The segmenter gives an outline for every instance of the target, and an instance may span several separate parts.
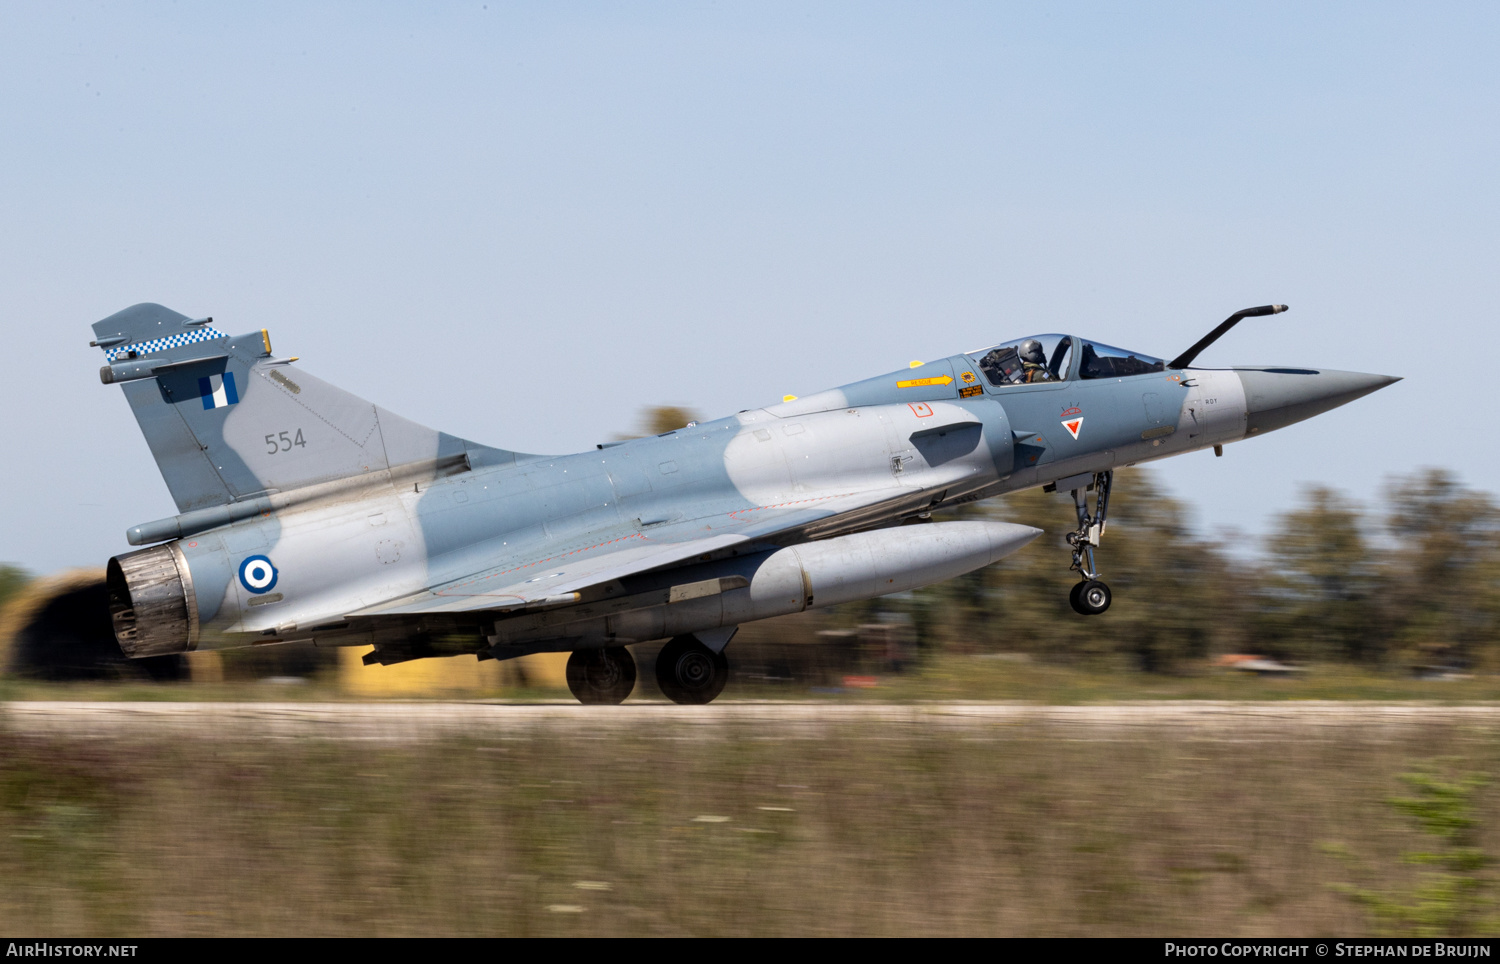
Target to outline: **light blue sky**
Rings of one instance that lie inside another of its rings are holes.
[[[124,528],[174,510],[119,390],[99,385],[88,324],[133,302],[157,301],[237,333],[268,326],[279,353],[301,355],[306,369],[418,421],[487,443],[529,451],[578,451],[630,425],[641,406],[675,401],[714,417],[1035,331],[1063,330],[1170,357],[1238,307],[1286,301],[1291,314],[1246,322],[1201,362],[1296,363],[1405,375],[1407,381],[1320,419],[1253,442],[1161,463],[1161,478],[1196,505],[1204,532],[1235,526],[1251,539],[1311,481],[1372,497],[1387,474],[1436,463],[1487,489],[1495,473],[1497,192],[1500,8],[1492,4],[528,4],[11,4],[0,7],[0,312],[8,355],[0,556],[40,570],[100,562],[124,548]]]

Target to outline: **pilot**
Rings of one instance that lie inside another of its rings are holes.
[[[1052,380],[1051,373],[1047,370],[1045,353],[1043,347],[1037,339],[1028,339],[1021,344],[1018,353],[1022,363],[1021,383],[1031,383]]]

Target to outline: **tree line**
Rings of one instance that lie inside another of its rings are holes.
[[[1111,610],[1098,617],[1080,617],[1070,609],[1066,594],[1078,577],[1067,569],[1069,555],[1063,536],[1075,526],[1071,498],[1034,489],[948,513],[947,518],[996,518],[1045,528],[1037,542],[995,565],[939,585],[849,608],[845,618],[869,619],[875,611],[901,611],[911,616],[921,647],[965,652],[1013,651],[1055,660],[1113,662],[1153,672],[1172,672],[1188,661],[1229,653],[1257,654],[1288,661],[1345,661],[1374,668],[1419,671],[1500,669],[1500,510],[1491,494],[1466,488],[1448,470],[1428,469],[1389,479],[1377,504],[1368,506],[1325,486],[1309,487],[1296,505],[1276,519],[1258,554],[1235,553],[1221,542],[1194,533],[1185,504],[1164,492],[1149,470],[1117,471],[1107,535],[1097,553],[1100,571],[1115,593]]]

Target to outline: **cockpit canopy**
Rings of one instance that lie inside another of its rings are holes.
[[[1164,360],[1096,342],[1083,341],[1082,346],[1078,377],[1085,379],[1130,376],[1164,371],[1166,366]]]
[[[1165,362],[1160,359],[1063,334],[1051,333],[1030,336],[970,354],[970,358],[992,386],[998,387],[1059,381],[1071,378],[1086,379],[1120,377],[1165,371]]]

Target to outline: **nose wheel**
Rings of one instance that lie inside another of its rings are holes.
[[[1082,615],[1097,615],[1107,611],[1111,602],[1111,593],[1107,585],[1099,580],[1094,551],[1099,545],[1106,525],[1109,497],[1112,484],[1112,470],[1094,474],[1092,482],[1073,488],[1071,494],[1074,500],[1078,523],[1077,529],[1067,534],[1066,539],[1072,549],[1071,570],[1080,573],[1081,580],[1070,592],[1069,602],[1074,611]],[[1087,494],[1091,488],[1096,494],[1095,512],[1090,516]]]
[[[1106,584],[1097,580],[1085,580],[1075,585],[1070,592],[1069,602],[1075,612],[1084,615],[1098,615],[1108,609],[1111,601],[1111,592]]]

